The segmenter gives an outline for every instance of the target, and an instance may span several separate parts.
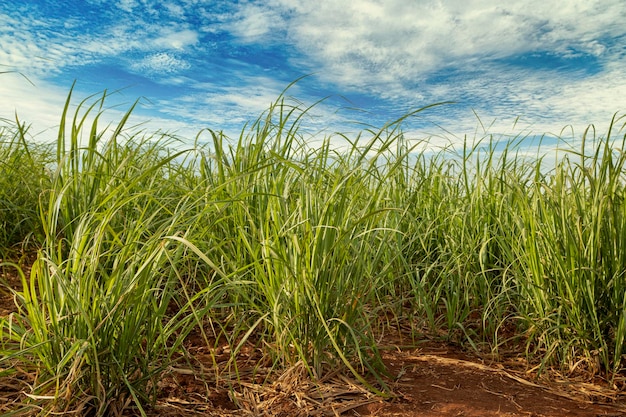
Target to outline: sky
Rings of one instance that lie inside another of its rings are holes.
[[[495,0],[278,0],[252,1],[194,0],[60,0],[56,1],[4,0],[0,4],[0,118],[23,121],[31,125],[29,133],[38,140],[54,140],[65,100],[74,82],[73,106],[94,94],[110,93],[106,114],[113,122],[138,99],[132,120],[140,129],[168,131],[192,142],[202,129],[214,129],[235,138],[246,124],[255,120],[294,81],[299,80],[285,92],[290,101],[306,107],[318,102],[303,121],[313,137],[358,131],[369,126],[378,128],[414,110],[436,103],[453,102],[425,110],[403,122],[403,130],[417,138],[427,137],[454,142],[483,136],[486,132],[504,137],[516,135],[534,137],[546,133],[576,141],[590,123],[600,132],[605,132],[613,115],[626,113],[626,2],[622,0],[522,0],[514,2]]]

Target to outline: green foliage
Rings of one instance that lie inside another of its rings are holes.
[[[37,375],[26,410],[44,413],[73,411],[103,415],[118,413],[131,402],[141,408],[155,401],[159,375],[183,352],[182,345],[189,331],[209,321],[232,345],[232,365],[244,341],[255,339],[279,370],[302,360],[316,376],[340,368],[352,373],[373,391],[386,395],[376,334],[389,322],[407,323],[420,332],[425,326],[445,338],[496,352],[511,335],[525,342],[530,359],[572,370],[581,366],[612,377],[622,371],[626,329],[624,140],[614,141],[620,119],[613,120],[606,138],[591,138],[587,131],[581,152],[570,152],[548,171],[542,158],[525,158],[518,152],[524,136],[501,142],[489,136],[465,143],[462,150],[445,149],[432,153],[426,141],[408,141],[400,130],[403,122],[425,108],[378,129],[363,130],[355,139],[340,136],[347,147],[336,149],[330,136],[313,148],[299,128],[311,108],[301,108],[282,96],[233,142],[218,132],[210,132],[211,143],[187,148],[170,135],[144,135],[126,130],[132,107],[115,127],[99,127],[106,94],[83,101],[70,116],[70,97],[63,111],[54,159],[45,148],[27,144],[24,125],[2,130],[2,182],[24,184],[18,188],[4,187],[1,201],[4,226],[1,246],[5,251],[27,240],[31,232],[40,243],[38,258],[16,296],[19,312],[0,321],[0,358],[9,374],[19,369]],[[380,377],[375,385],[365,375]]]
[[[560,363],[568,367],[584,366],[594,372],[602,371],[611,374],[621,371],[623,363],[625,327],[626,267],[626,201],[624,167],[626,160],[624,150],[626,136],[616,140],[611,136],[618,120],[613,119],[606,138],[589,138],[589,130],[584,134],[581,152],[572,152],[560,161],[548,175],[538,176],[529,191],[530,197],[519,206],[520,266],[519,289],[524,302],[518,306],[530,333],[529,346],[537,353],[542,352],[543,363]],[[587,154],[586,145],[589,140],[594,141],[592,153]]]
[[[43,239],[43,229],[40,221],[39,204],[41,198],[45,198],[44,192],[50,187],[50,178],[46,168],[51,160],[51,149],[43,144],[31,143],[27,142],[28,128],[17,119],[15,123],[6,122],[5,126],[0,128],[0,258],[13,258],[16,252],[24,250],[28,246],[40,244]]]
[[[79,106],[66,147],[64,132],[60,133],[55,172],[50,177],[52,187],[41,215],[46,238],[29,276],[22,278],[23,290],[16,293],[19,311],[11,317],[2,341],[3,360],[19,362],[20,369],[37,373],[31,398],[37,399],[43,413],[72,411],[102,415],[116,414],[133,401],[139,408],[156,400],[157,380],[181,346],[186,335],[222,295],[221,281],[206,282],[205,287],[191,294],[185,291],[190,274],[187,269],[197,257],[184,237],[188,228],[185,199],[178,198],[180,185],[176,176],[167,177],[181,153],[166,154],[163,141],[151,142],[130,137],[121,145],[118,141],[126,116],[105,144],[99,145],[104,133],[99,133],[95,116],[87,145],[80,144]]]

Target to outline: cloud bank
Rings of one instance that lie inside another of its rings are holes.
[[[533,0],[507,4],[494,0],[464,0],[407,2],[403,0],[378,0],[297,2],[278,0],[232,2],[224,0],[122,0],[116,1],[88,0],[71,9],[65,1],[26,4],[10,0],[0,7],[0,70],[19,71],[37,82],[41,95],[22,79],[0,87],[1,93],[11,101],[0,106],[0,117],[19,109],[34,115],[44,109],[43,98],[54,97],[76,79],[86,95],[107,88],[125,88],[153,104],[145,106],[145,114],[171,126],[221,127],[232,132],[266,108],[288,83],[303,75],[311,75],[289,92],[308,104],[326,96],[347,98],[324,101],[318,112],[334,124],[340,107],[353,105],[368,110],[364,122],[381,125],[413,109],[441,101],[455,101],[454,105],[441,107],[410,123],[409,129],[430,132],[440,125],[458,135],[473,131],[481,122],[496,131],[507,131],[519,116],[518,126],[539,133],[558,132],[568,124],[580,133],[588,123],[608,123],[614,112],[623,112],[626,93],[626,25],[626,4],[620,0],[597,1],[579,0],[557,3]],[[40,97],[30,103],[20,97]],[[359,119],[359,112],[347,116]]]

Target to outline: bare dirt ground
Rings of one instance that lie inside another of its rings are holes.
[[[535,380],[521,361],[491,363],[458,347],[435,341],[427,341],[412,349],[389,348],[384,350],[383,358],[391,376],[386,382],[394,394],[393,398],[383,400],[371,394],[348,375],[329,375],[319,388],[309,380],[304,369],[296,366],[274,381],[264,384],[248,379],[244,363],[239,370],[243,377],[241,381],[234,380],[220,387],[216,385],[207,388],[202,381],[180,369],[174,370],[164,379],[162,395],[152,415],[178,416],[201,415],[248,416],[310,416],[314,415],[371,416],[387,417],[396,416],[440,416],[449,417],[456,416],[477,417],[482,416],[573,417],[626,416],[626,401],[620,390],[612,389],[603,381],[588,382],[562,379],[553,374],[540,381]],[[196,350],[194,357],[208,367],[211,361],[209,352],[199,346],[189,346],[189,352]],[[248,356],[252,363],[261,359],[260,354],[251,347]],[[258,375],[263,375],[262,369],[256,368]]]
[[[476,417],[503,416],[552,417],[571,416],[575,417],[626,416],[626,377],[610,386],[606,381],[565,378],[552,371],[539,378],[530,371],[520,355],[494,361],[440,341],[426,340],[411,348],[400,348],[397,335],[386,339],[386,346],[381,346],[384,362],[390,374],[386,381],[394,396],[384,400],[370,393],[351,376],[339,373],[327,375],[317,384],[311,381],[304,367],[297,363],[278,378],[266,379],[270,374],[259,348],[247,345],[241,352],[237,372],[229,375],[227,369],[233,370],[233,364],[226,365],[230,356],[227,345],[206,346],[198,337],[190,337],[186,347],[193,360],[172,366],[159,383],[159,397],[155,406],[147,411],[149,416],[185,417],[198,415],[211,416],[367,416],[450,417],[455,416]],[[16,310],[12,295],[3,289],[0,293],[0,317],[5,317]],[[20,278],[6,269],[1,280],[13,288],[20,288]],[[4,392],[0,382],[0,399],[23,394],[16,392]],[[123,415],[139,415],[130,408]],[[218,376],[214,370],[222,368]]]

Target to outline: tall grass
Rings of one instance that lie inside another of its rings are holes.
[[[376,176],[378,159],[395,140],[395,136],[383,137],[375,131],[369,142],[360,147],[355,144],[345,153],[334,152],[328,139],[318,149],[310,149],[298,134],[298,125],[306,112],[288,106],[282,98],[241,137],[236,145],[226,145],[222,135],[213,133],[214,156],[203,161],[201,172],[205,182],[211,186],[214,201],[222,206],[217,210],[209,209],[207,214],[219,228],[212,230],[210,238],[193,236],[194,241],[207,242],[206,251],[222,261],[224,271],[238,282],[232,294],[232,305],[248,323],[237,322],[235,327],[248,331],[250,325],[256,326],[256,334],[269,348],[268,353],[279,365],[288,366],[302,360],[318,375],[340,363],[360,378],[362,370],[369,370],[376,376],[382,368],[365,306],[375,300],[377,282],[390,274],[383,261],[399,255],[388,243],[400,232],[387,223],[395,210],[384,202],[382,189],[385,178]]]
[[[547,172],[541,158],[529,159],[518,155],[523,136],[501,143],[491,136],[466,143],[462,150],[420,151],[425,143],[406,140],[401,124],[427,107],[378,129],[366,129],[354,138],[340,136],[347,147],[336,149],[330,136],[313,148],[300,127],[309,112],[282,96],[233,142],[219,132],[209,131],[210,144],[187,147],[168,135],[136,133],[125,128],[133,109],[122,116],[117,126],[102,128],[99,123],[106,95],[85,100],[70,114],[71,96],[63,110],[54,163],[33,165],[32,173],[39,188],[32,204],[41,217],[36,222],[26,208],[15,211],[34,222],[27,227],[41,231],[41,249],[29,276],[23,275],[23,291],[15,291],[19,312],[1,321],[1,359],[5,374],[31,372],[36,375],[25,411],[41,407],[42,413],[78,411],[103,415],[120,413],[132,403],[141,411],[156,400],[159,376],[182,352],[186,336],[194,327],[205,333],[206,322],[216,332],[204,340],[224,338],[232,344],[232,366],[236,372],[237,354],[244,343],[257,343],[277,371],[303,361],[313,377],[343,368],[380,395],[386,395],[378,337],[388,325],[409,324],[418,333],[425,329],[448,340],[495,352],[512,338],[524,343],[531,362],[613,376],[622,372],[626,326],[624,248],[624,141],[620,119],[613,119],[606,137],[595,138],[587,131],[581,153],[572,152]],[[11,144],[27,151],[22,127]]]
[[[132,402],[143,412],[142,405],[154,403],[158,378],[180,347],[186,335],[215,300],[222,298],[218,279],[191,295],[183,291],[189,278],[186,268],[190,257],[196,258],[184,238],[189,226],[184,213],[189,204],[179,190],[176,176],[168,176],[180,152],[168,155],[162,141],[151,142],[137,137],[120,138],[129,111],[105,143],[101,143],[105,130],[99,131],[97,114],[90,129],[87,144],[81,145],[82,124],[93,109],[93,105],[83,114],[80,105],[67,134],[62,122],[47,204],[42,207],[42,223],[47,237],[28,278],[22,274],[23,290],[17,293],[19,313],[10,318],[3,341],[4,361],[17,360],[21,369],[35,373],[36,377],[29,397],[36,399],[44,414],[52,412],[93,412],[97,415],[118,414]],[[70,102],[68,97],[63,122]]]
[[[626,324],[626,228],[625,159],[624,148],[626,136],[614,139],[615,130],[622,131],[617,124],[621,120],[613,118],[606,137],[597,139],[589,128],[583,136],[582,150],[566,156],[548,176],[537,173],[537,177],[529,192],[530,196],[519,209],[520,273],[524,274],[517,281],[524,301],[518,307],[529,328],[531,342],[528,346],[543,357],[543,362],[566,364],[568,368],[585,367],[594,372],[603,371],[614,374],[622,370]],[[586,149],[588,141],[594,141],[591,155]]]
[[[41,194],[49,188],[50,180],[47,168],[52,159],[52,151],[48,145],[34,143],[28,139],[28,128],[16,118],[15,122],[7,121],[0,129],[0,259],[14,258],[15,255],[41,243],[43,239],[43,231],[39,214],[39,207],[40,199],[46,197]]]

